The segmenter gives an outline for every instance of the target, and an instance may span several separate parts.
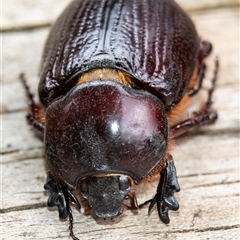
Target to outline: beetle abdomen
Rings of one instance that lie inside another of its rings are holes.
[[[56,93],[69,90],[66,86],[74,75],[96,68],[101,68],[108,67],[121,69],[131,74],[136,79],[135,84],[161,97],[167,108],[180,101],[185,91],[195,65],[199,46],[199,41],[193,23],[185,13],[171,0],[151,0],[139,1],[121,0],[123,1],[111,0],[106,1],[100,0],[80,0],[72,2],[59,18],[52,30],[46,44],[43,59],[40,85],[39,90],[41,101],[45,107],[55,98]]]

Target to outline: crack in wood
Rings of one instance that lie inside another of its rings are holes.
[[[238,126],[234,126],[231,128],[214,129],[210,129],[210,126],[209,129],[203,130],[197,130],[191,133],[190,132],[191,136],[191,137],[198,136],[209,136],[207,135],[214,137],[218,136],[222,136],[224,134],[230,135],[234,135],[239,136],[240,131]]]
[[[15,32],[21,32],[33,30],[37,30],[43,28],[49,28],[51,26],[52,22],[44,22],[46,23],[36,24],[30,25],[32,24],[22,26],[18,26],[9,28],[5,28],[3,27],[0,32],[4,33]]]
[[[8,110],[6,106],[5,108],[3,105],[3,109],[1,111],[1,115],[5,115],[15,113],[25,113],[26,116],[27,112],[27,108],[26,107],[24,108],[17,108],[19,109],[15,108],[17,109]],[[27,102],[26,105],[27,107]]]
[[[231,181],[227,182],[229,181],[223,182],[219,182],[215,183],[205,184],[193,186],[190,188],[188,189],[203,187],[209,187],[223,185],[228,185],[238,183],[240,182],[239,180],[235,180],[237,181]],[[187,189],[186,187],[185,189]]]
[[[231,172],[235,172],[237,170],[235,169],[230,169],[226,170],[224,169],[223,171],[207,172],[192,174],[182,175],[178,175],[178,178],[186,178],[193,177],[206,176],[217,175],[222,174],[226,174]]]
[[[2,164],[3,165],[5,165],[15,163],[21,162],[27,160],[40,159],[44,159],[44,151],[42,147],[38,148],[32,148],[31,150],[23,151],[17,151],[19,150],[14,151],[11,153],[10,154],[14,156],[10,156],[10,159],[4,161],[3,159]],[[2,155],[8,155],[6,154],[8,153],[4,154]]]
[[[47,203],[46,202],[42,202],[40,203],[33,204],[27,205],[18,206],[14,207],[11,207],[3,209],[0,209],[0,214],[8,213],[10,212],[21,211],[35,209],[43,208],[47,207]]]
[[[159,231],[155,230],[154,235],[157,235],[165,233],[168,234],[184,233],[199,232],[217,231],[233,229],[236,229],[240,227],[240,224],[236,224],[228,226],[211,227],[207,227],[202,229],[198,229],[194,228],[180,230],[170,231]],[[95,230],[85,231],[81,232],[82,236],[83,234],[96,233],[100,232],[103,234],[104,231],[109,231],[109,229],[97,229]],[[137,225],[133,224],[135,225],[130,225],[122,227],[111,228],[111,230],[118,229],[116,230],[123,229],[137,227]],[[151,232],[147,233],[146,231],[144,234],[145,235],[149,235],[153,236]],[[134,232],[130,234],[133,235],[138,234],[137,232]],[[76,221],[75,224],[77,224]]]
[[[187,229],[172,231],[167,231],[166,234],[181,233],[188,233],[195,232],[193,233],[200,232],[217,231],[223,230],[236,229],[240,227],[240,224],[233,224],[235,225],[226,226],[212,227],[208,227],[201,229],[194,229],[196,228]],[[154,232],[154,234],[159,233],[159,234],[164,232],[156,232],[158,231]],[[144,233],[147,235],[151,235],[153,233]]]

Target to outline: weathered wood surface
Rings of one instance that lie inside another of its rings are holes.
[[[214,44],[214,51],[208,61],[209,67],[207,74],[207,80],[211,79],[214,59],[217,54],[220,60],[220,68],[218,84],[214,97],[214,108],[218,110],[219,118],[216,124],[202,129],[177,142],[173,154],[178,172],[181,192],[176,195],[181,205],[179,211],[170,213],[171,222],[168,226],[159,222],[156,210],[147,218],[147,209],[141,209],[136,216],[129,211],[125,212],[121,218],[112,223],[98,223],[91,217],[73,210],[75,219],[75,234],[83,239],[240,239],[239,190],[239,7],[235,7],[190,12],[202,37],[206,38]],[[54,3],[59,11],[70,1],[49,1],[11,0],[3,2],[3,28],[6,32],[2,36],[3,45],[2,60],[2,84],[1,125],[2,129],[1,168],[1,207],[0,214],[2,231],[1,235],[2,239],[68,239],[68,222],[59,222],[57,211],[49,211],[46,207],[47,194],[43,189],[46,175],[45,170],[42,144],[38,139],[34,138],[29,126],[26,125],[24,118],[26,106],[24,92],[18,78],[19,73],[24,71],[34,92],[36,92],[38,79],[37,74],[42,50],[49,28],[34,28],[34,26],[41,26],[49,24],[55,17],[58,11],[52,9]],[[155,193],[156,181],[139,190],[138,201],[142,202],[151,197]],[[191,2],[197,2],[202,9],[201,1],[185,1],[185,9],[192,9]],[[228,1],[229,5],[238,1]],[[7,5],[13,1],[12,7]],[[216,0],[215,2],[225,2]],[[21,31],[14,30],[25,29]]]

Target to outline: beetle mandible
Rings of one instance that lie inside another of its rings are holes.
[[[77,240],[73,233],[73,218],[69,202],[73,202],[79,210],[83,204],[86,212],[90,212],[99,218],[113,218],[121,214],[124,209],[137,209],[149,202],[149,213],[156,204],[161,222],[169,223],[168,210],[178,211],[179,206],[174,194],[180,190],[173,160],[169,148],[172,139],[184,133],[193,127],[213,123],[217,118],[217,114],[211,107],[218,67],[217,60],[211,88],[208,93],[208,98],[200,110],[187,119],[176,124],[172,123],[172,114],[182,108],[188,98],[197,93],[201,87],[205,69],[204,59],[211,51],[212,47],[210,43],[199,38],[193,23],[187,14],[172,0],[74,0],[64,11],[53,26],[46,43],[42,59],[39,88],[39,96],[41,104],[36,104],[23,76],[21,78],[28,94],[30,110],[27,116],[29,123],[44,135],[45,153],[48,169],[48,176],[44,188],[50,191],[48,206],[58,206],[60,219],[70,218],[70,235]],[[161,175],[154,198],[140,205],[137,204],[134,186],[157,174]],[[123,203],[129,199],[129,206]]]

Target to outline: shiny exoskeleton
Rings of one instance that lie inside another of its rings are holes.
[[[53,26],[46,43],[43,55],[40,75],[39,94],[41,105],[35,104],[23,75],[21,78],[27,91],[30,102],[30,111],[27,117],[29,122],[38,130],[44,133],[45,153],[48,169],[48,177],[44,188],[50,190],[48,206],[58,206],[60,218],[70,217],[70,233],[73,239],[77,239],[73,233],[73,219],[69,203],[73,202],[79,210],[83,204],[86,212],[101,218],[113,218],[121,214],[124,209],[136,209],[150,202],[149,213],[156,204],[161,221],[169,223],[168,210],[176,211],[179,206],[174,194],[180,190],[172,157],[169,152],[169,146],[172,139],[184,133],[195,126],[213,123],[217,118],[216,112],[211,109],[212,95],[215,85],[218,66],[217,62],[208,98],[202,108],[190,118],[173,125],[173,113],[182,107],[188,98],[198,92],[201,86],[205,70],[204,58],[211,52],[211,44],[200,39],[190,18],[173,0],[75,0],[64,11]],[[140,184],[146,178],[150,180],[155,174],[160,174],[159,184],[154,198],[141,205],[137,204],[133,186]],[[129,206],[122,203],[129,199]]]

